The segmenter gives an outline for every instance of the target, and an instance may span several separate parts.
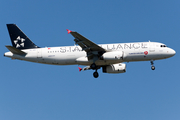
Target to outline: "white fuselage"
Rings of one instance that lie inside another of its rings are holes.
[[[124,62],[139,61],[143,61],[156,60],[163,59],[171,57],[175,54],[175,51],[161,43],[155,42],[138,42],[134,43],[129,43],[109,44],[104,44],[98,45],[105,49],[109,51],[113,54],[113,53],[117,54],[117,58],[111,59],[96,60],[96,64],[99,65],[107,65],[119,63]],[[82,51],[82,48],[78,46],[66,46],[62,47],[49,47],[43,48],[29,49],[21,50],[27,53],[26,55],[20,55],[14,54],[10,52],[6,52],[4,55],[13,59],[18,59],[33,62],[48,64],[59,65],[72,65],[76,64],[81,65],[89,65],[93,63],[93,61],[92,60],[88,61],[87,55],[85,51]],[[121,58],[118,58],[119,54]]]

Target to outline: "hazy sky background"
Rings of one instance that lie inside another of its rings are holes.
[[[179,52],[180,48],[180,0],[115,0],[111,1],[107,0],[92,0],[88,1],[80,0],[73,1],[65,0],[42,1],[38,0],[34,1],[30,0],[26,1],[22,0],[7,0],[0,3],[0,36],[1,40],[0,49],[1,53],[0,72],[0,119],[3,120],[121,120],[179,120],[180,116],[180,76],[179,72],[180,62]],[[78,65],[68,66],[56,66],[33,63],[17,60],[12,60],[3,56],[4,53],[8,51],[5,45],[11,45],[9,35],[6,26],[9,23],[16,23],[21,29],[34,43],[40,47],[74,45],[73,37],[67,33],[66,29],[74,30],[96,43],[99,44],[136,42],[151,41],[164,43],[175,50],[177,54],[173,57],[165,60],[155,61],[156,70],[152,72],[151,66],[149,61],[143,62],[133,62],[127,63],[127,72],[122,74],[108,74],[102,73],[102,70],[98,70],[100,75],[98,79],[94,79],[92,75],[94,71],[78,72]]]

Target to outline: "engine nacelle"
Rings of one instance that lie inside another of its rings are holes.
[[[112,52],[108,52],[104,53],[101,57],[102,60],[114,60],[123,59],[123,52],[121,51],[114,51]]]
[[[122,63],[117,63],[119,64],[114,64],[106,66],[104,66],[102,70],[103,70],[103,73],[122,73],[126,72],[126,64]]]

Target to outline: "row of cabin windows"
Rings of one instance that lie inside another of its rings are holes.
[[[48,53],[56,53],[61,51],[48,51]]]

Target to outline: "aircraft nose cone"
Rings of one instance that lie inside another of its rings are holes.
[[[176,52],[174,49],[172,53],[173,55],[173,57],[176,53]]]
[[[169,52],[171,56],[174,56],[176,53],[176,51],[172,49],[169,51]]]

